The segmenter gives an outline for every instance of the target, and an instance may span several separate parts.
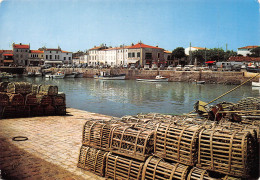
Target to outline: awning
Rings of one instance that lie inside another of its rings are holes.
[[[13,60],[4,60],[4,63],[13,63]]]
[[[45,64],[52,63],[58,64],[62,64],[64,62],[62,61],[44,61]]]
[[[13,54],[3,54],[3,56],[13,56]]]
[[[205,63],[210,64],[212,64],[216,62],[214,61],[208,61]]]

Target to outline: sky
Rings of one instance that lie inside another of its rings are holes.
[[[260,45],[260,0],[0,0],[0,49],[12,49],[12,43],[19,43],[30,44],[31,49],[37,49],[44,46],[48,48],[56,48],[59,46],[64,50],[74,52],[81,50],[83,51],[102,44],[115,47],[115,46],[135,44],[141,41],[145,44],[154,46],[158,46],[167,50],[171,51],[178,47],[189,47],[190,45],[195,47],[220,48],[232,50],[237,50],[237,48],[249,45]]]

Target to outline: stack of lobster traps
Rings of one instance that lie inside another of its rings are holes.
[[[14,118],[35,116],[52,115],[66,115],[66,103],[65,94],[57,91],[59,87],[50,85],[35,85],[28,82],[0,82],[0,118]]]
[[[201,179],[212,180],[216,179],[229,180],[258,178],[258,150],[259,124],[253,120],[248,120],[243,124],[235,122],[228,122],[227,120],[217,121],[196,117],[166,115],[154,113],[140,114],[133,116],[125,116],[121,118],[113,118],[110,120],[87,120],[83,129],[83,134],[82,145],[79,156],[78,167],[87,170],[109,179],[138,179],[147,180],[182,179],[197,180]]]

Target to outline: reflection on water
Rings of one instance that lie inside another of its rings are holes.
[[[147,82],[137,82],[133,80],[123,80],[115,81],[78,78],[59,79],[25,78],[19,78],[11,80],[26,81],[38,84],[47,84],[56,85],[59,87],[59,91],[66,93],[66,98],[67,106],[88,111],[120,117],[124,115],[131,115],[143,112],[152,112],[165,113],[180,114],[190,112],[193,108],[193,104],[198,100],[208,102],[237,86],[229,85],[222,85],[212,84],[198,85],[190,83],[176,82],[151,83]],[[254,90],[251,86],[242,86],[242,87],[231,93],[216,102],[228,101],[229,102],[236,102],[242,98],[250,96],[253,97],[258,97],[260,94],[259,88]]]

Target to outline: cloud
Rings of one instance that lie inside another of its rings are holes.
[[[0,6],[1,4],[1,3],[5,0],[0,0]],[[260,1],[260,0],[259,0],[259,1]]]
[[[260,4],[260,0],[258,0],[259,5]]]

